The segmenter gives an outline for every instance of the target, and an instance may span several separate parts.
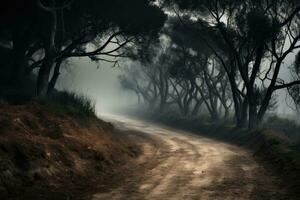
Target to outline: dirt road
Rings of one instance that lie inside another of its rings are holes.
[[[273,177],[255,161],[251,154],[242,148],[196,135],[186,132],[139,121],[113,116],[105,116],[106,120],[113,122],[119,128],[141,132],[139,136],[133,133],[132,137],[143,137],[147,138],[141,144],[145,154],[138,160],[135,176],[128,179],[123,186],[110,192],[97,194],[93,195],[93,200],[124,199],[134,200],[137,199],[154,199],[163,200],[167,199],[182,200],[198,199],[205,200],[241,200],[255,199],[259,200],[284,199],[283,193],[277,183],[277,180]]]

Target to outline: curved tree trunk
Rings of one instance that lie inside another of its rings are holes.
[[[60,60],[57,61],[55,67],[53,74],[53,75],[48,86],[47,93],[47,94],[51,94],[54,91],[56,83],[60,74],[60,69],[62,62],[61,58]]]
[[[37,83],[37,96],[46,96],[47,94],[49,84],[49,80],[52,67],[54,63],[54,62],[50,55],[47,55],[50,57],[46,60],[45,60],[39,71]]]
[[[37,83],[37,95],[39,96],[43,96],[47,95],[48,88],[49,84],[49,81],[51,70],[55,62],[56,50],[56,44],[57,24],[57,12],[54,8],[53,10],[49,11],[49,24],[45,24],[44,37],[45,52],[45,56],[44,61],[39,71]],[[52,4],[53,8],[55,6],[55,2],[53,0]]]

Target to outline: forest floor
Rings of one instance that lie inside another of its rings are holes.
[[[132,200],[145,199],[170,199],[179,200],[183,199],[187,200],[192,199],[211,200],[246,200],[250,199],[257,200],[270,200],[289,199],[280,180],[255,160],[251,152],[241,147],[211,139],[180,130],[171,128],[156,124],[109,115],[103,117],[109,121],[113,122],[117,127],[126,131],[134,130],[136,132],[130,137],[146,138],[141,144],[144,153],[139,158],[136,167],[131,169],[134,176],[129,176],[121,186],[110,191],[104,192],[98,192],[93,195],[93,200],[108,199],[128,199]]]

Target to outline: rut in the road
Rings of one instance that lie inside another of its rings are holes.
[[[113,119],[120,128],[127,129],[131,129],[142,132],[156,141],[159,145],[154,147],[147,143],[143,144],[145,153],[143,158],[144,170],[142,174],[137,174],[135,178],[128,180],[124,186],[108,193],[102,194],[95,194],[93,199],[157,199],[161,200],[168,199],[189,200],[187,199],[216,200],[230,200],[235,199],[239,200],[258,199],[284,199],[276,183],[276,180],[269,176],[266,171],[255,162],[250,153],[243,149],[235,146],[191,134],[186,132],[144,123],[137,121],[118,118],[120,119]]]

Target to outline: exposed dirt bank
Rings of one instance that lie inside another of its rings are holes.
[[[35,103],[20,106],[6,105],[0,104],[0,199],[44,199],[79,199],[86,198],[87,195],[98,191],[104,191],[119,186],[128,174],[122,172],[127,172],[130,167],[128,164],[133,163],[141,152],[139,147],[129,138],[128,134],[122,134],[109,123],[104,122],[92,116],[86,117],[78,117],[60,113],[47,106]]]

